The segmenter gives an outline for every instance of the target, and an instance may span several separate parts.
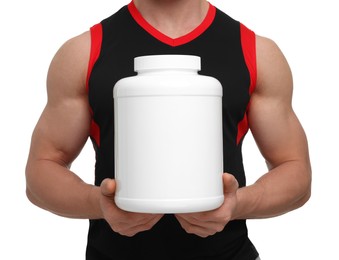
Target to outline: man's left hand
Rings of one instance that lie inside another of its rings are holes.
[[[201,237],[206,237],[214,234],[223,230],[228,222],[233,219],[232,217],[237,205],[237,191],[239,186],[237,181],[234,176],[228,173],[224,173],[222,177],[223,178],[224,200],[223,204],[218,208],[214,210],[203,212],[194,213],[176,214],[176,217],[179,222],[184,230],[188,233],[197,235]]]

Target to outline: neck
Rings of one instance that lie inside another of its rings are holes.
[[[206,0],[134,0],[135,5],[145,20],[155,28],[159,31],[168,36],[172,38],[177,38],[186,34],[190,32],[198,26],[203,21],[207,14],[209,5]]]

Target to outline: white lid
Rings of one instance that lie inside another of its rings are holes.
[[[134,58],[134,69],[136,72],[144,70],[163,69],[184,69],[195,70],[199,71],[201,68],[201,60],[199,56],[189,55],[150,55],[146,56],[142,56]]]

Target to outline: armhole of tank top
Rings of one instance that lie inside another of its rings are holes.
[[[250,94],[252,94],[255,89],[256,85],[257,75],[256,54],[256,46],[255,33],[242,24],[240,24],[241,42],[245,62],[249,71],[250,77],[249,95]]]
[[[257,77],[256,52],[256,46],[255,33],[247,28],[247,27],[240,23],[240,27],[241,43],[244,59],[249,72],[250,80],[249,91],[249,95],[251,95],[255,89],[256,85]],[[239,145],[241,141],[246,134],[249,128],[247,114],[250,107],[250,101],[247,106],[246,111],[242,120],[238,124],[237,140],[236,141]]]
[[[98,23],[90,28],[91,40],[90,56],[88,66],[86,82],[86,90],[88,94],[89,92],[89,81],[92,71],[93,67],[99,56],[101,51],[102,39],[102,27],[101,23]],[[90,125],[90,132],[89,134],[92,139],[95,143],[96,147],[100,147],[100,129],[97,123],[94,121],[92,108],[90,106],[90,111],[92,118]]]
[[[89,90],[89,81],[93,67],[99,56],[101,51],[102,37],[102,27],[101,23],[98,23],[90,28],[91,41],[90,56],[88,66],[86,82],[86,87],[87,93]]]

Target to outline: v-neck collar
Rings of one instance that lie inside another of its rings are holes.
[[[209,3],[209,8],[207,14],[204,19],[195,29],[183,36],[176,38],[172,38],[164,34],[158,30],[145,20],[139,11],[132,0],[128,5],[128,9],[134,20],[146,31],[151,35],[160,41],[170,46],[174,47],[185,44],[193,40],[205,32],[209,27],[212,23],[215,17],[216,9],[213,5]]]

